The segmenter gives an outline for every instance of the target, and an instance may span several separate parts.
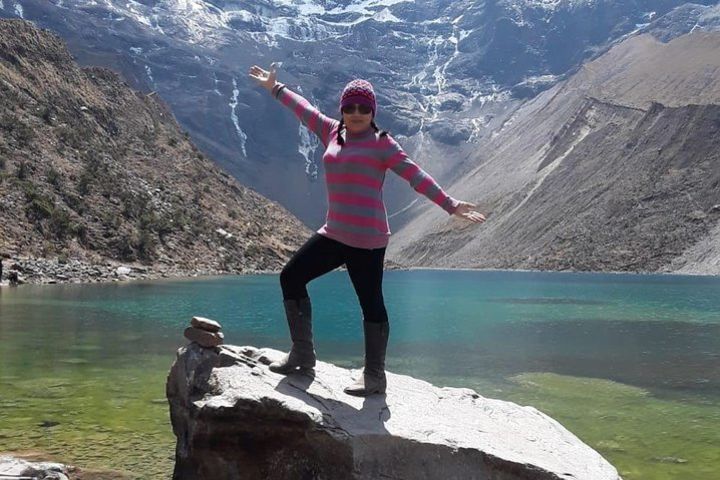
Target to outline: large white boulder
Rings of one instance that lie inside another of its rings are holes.
[[[319,361],[313,375],[299,374],[284,376],[270,372],[266,365],[283,354],[276,350],[226,345],[208,349],[192,344],[180,349],[168,377],[167,390],[173,428],[177,438],[174,479],[213,479],[274,480],[329,479],[459,480],[484,479],[501,480],[530,479],[619,480],[617,470],[602,457],[556,421],[532,407],[486,398],[469,389],[441,387],[407,376],[388,373],[388,394],[361,398],[345,395],[342,390],[360,373]]]

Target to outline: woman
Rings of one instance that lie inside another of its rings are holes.
[[[273,62],[269,72],[257,66],[250,67],[249,76],[287,107],[313,132],[318,136],[326,148],[323,158],[328,194],[328,210],[325,224],[296,252],[281,272],[280,279],[288,324],[293,344],[289,353],[269,366],[273,372],[287,374],[298,369],[312,369],[316,362],[312,336],[311,305],[306,286],[312,280],[345,264],[361,305],[365,344],[364,372],[354,384],[344,389],[347,394],[361,396],[386,392],[385,357],[389,331],[388,319],[382,293],[383,261],[390,234],[382,193],[382,186],[386,170],[390,169],[408,181],[415,190],[423,194],[450,214],[478,223],[485,222],[485,216],[471,209],[476,205],[449,197],[427,173],[410,160],[397,142],[386,131],[380,131],[375,124],[376,100],[372,85],[364,80],[356,79],[346,85],[340,99],[341,121],[337,121],[322,114],[304,98],[277,81],[276,66]]]

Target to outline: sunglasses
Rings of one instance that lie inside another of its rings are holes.
[[[368,106],[363,104],[353,104],[342,107],[341,112],[347,114],[353,114],[357,112],[361,114],[366,115],[372,113],[372,109]]]

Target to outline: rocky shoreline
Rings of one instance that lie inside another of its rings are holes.
[[[142,280],[175,279],[230,275],[280,274],[281,269],[258,269],[248,268],[241,271],[224,270],[210,267],[204,268],[185,268],[176,264],[161,264],[147,265],[123,262],[108,259],[103,263],[94,263],[75,259],[61,260],[57,258],[19,257],[3,258],[4,269],[0,285],[6,286],[11,272],[17,272],[18,285],[28,284],[33,285],[93,283],[106,283]],[[654,274],[702,276],[715,276],[715,272],[684,271],[635,272],[595,272],[607,274],[629,274],[645,275]],[[385,270],[448,270],[444,268],[422,267],[408,267],[386,259]],[[453,268],[450,270],[475,271],[507,271],[503,269],[469,268]],[[518,269],[512,271],[539,272],[536,270]],[[563,270],[567,273],[583,273],[579,271]],[[345,270],[344,266],[339,270]]]
[[[58,258],[20,257],[3,258],[3,266],[2,285],[7,285],[12,272],[16,272],[18,280],[17,285],[29,284],[38,285],[52,284],[105,283],[138,280],[150,280],[176,278],[188,278],[226,275],[280,274],[281,269],[255,269],[249,268],[239,271],[224,270],[209,267],[205,268],[184,268],[180,265],[174,264],[161,264],[147,265],[123,262],[108,259],[103,263],[95,263],[74,259],[62,260]],[[386,262],[386,270],[404,269],[408,268],[393,262]]]
[[[239,274],[256,274],[279,273],[273,270],[256,270],[248,269],[240,272],[215,269],[211,268],[193,268],[189,269],[176,265],[146,265],[108,260],[103,263],[92,263],[73,259],[62,261],[56,258],[52,259],[29,257],[18,257],[4,260],[3,283],[7,284],[12,272],[17,272],[18,284],[99,283],[139,280],[148,280],[166,278],[175,278]]]

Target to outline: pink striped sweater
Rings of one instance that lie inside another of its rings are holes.
[[[325,224],[316,232],[352,247],[368,249],[382,248],[387,246],[391,235],[385,206],[382,197],[382,190],[386,169],[391,170],[409,182],[414,189],[428,198],[452,215],[458,206],[458,201],[444,192],[434,179],[410,159],[400,146],[389,134],[383,137],[371,128],[362,133],[355,134],[345,131],[345,143],[342,147],[336,141],[339,121],[329,118],[314,107],[302,96],[279,84],[272,90],[272,95],[292,111],[310,130],[318,136],[326,148],[323,158],[328,196],[328,209]]]

